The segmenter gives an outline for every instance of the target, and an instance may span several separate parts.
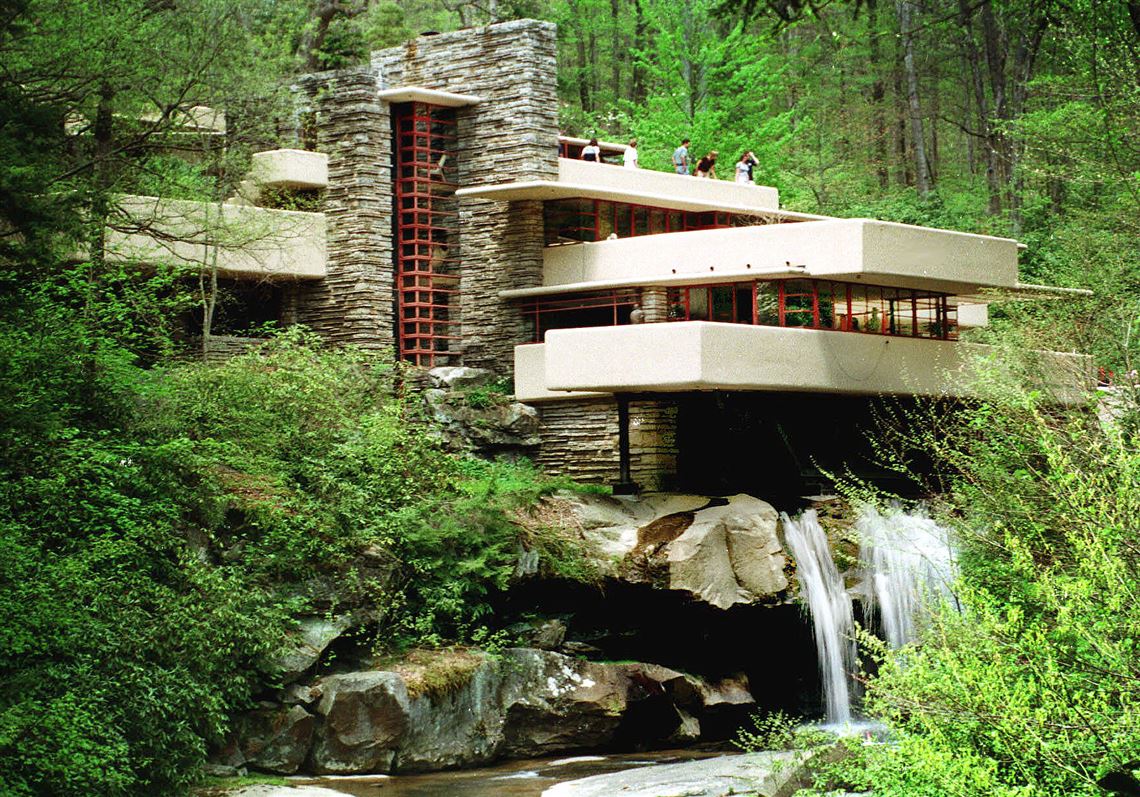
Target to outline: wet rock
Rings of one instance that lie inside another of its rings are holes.
[[[320,787],[308,786],[285,786],[255,785],[242,788],[229,794],[228,797],[345,797],[344,792]]]
[[[296,680],[318,661],[324,650],[336,639],[352,626],[350,615],[342,615],[330,619],[323,617],[308,617],[300,620],[298,630],[291,634],[287,643],[271,660],[271,665],[277,670],[282,682],[287,684]]]
[[[503,720],[500,695],[502,678],[499,662],[489,660],[478,666],[463,685],[437,693],[425,694],[412,698],[408,712],[408,731],[400,740],[395,765],[400,772],[422,772],[489,763],[495,759],[501,745]]]
[[[397,746],[409,723],[409,699],[405,683],[397,673],[381,671],[363,671],[330,676],[322,681],[323,693],[316,710],[324,719],[318,728],[311,757],[313,771],[328,774],[390,771]]]
[[[799,753],[787,752],[761,752],[627,770],[560,783],[544,791],[542,797],[612,797],[619,794],[626,797],[725,797],[729,795],[746,794],[758,797],[783,797],[790,794],[792,784],[797,781],[805,756]]]
[[[613,741],[628,703],[630,680],[624,667],[579,660],[547,651],[517,649],[506,652],[504,670],[507,676],[504,686],[504,738],[502,752],[511,757],[528,757],[563,751],[598,749]]]
[[[301,706],[295,705],[287,708],[260,709],[244,715],[239,724],[239,732],[241,752],[247,765],[258,770],[284,774],[296,773],[306,759],[310,746],[315,725],[315,718]]]

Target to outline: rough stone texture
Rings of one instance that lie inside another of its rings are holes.
[[[511,757],[528,757],[568,750],[601,748],[614,739],[628,705],[631,678],[624,667],[590,662],[544,651],[513,650],[507,660],[508,679],[504,689],[505,720],[502,752]]]
[[[301,706],[295,705],[287,708],[259,709],[244,715],[240,721],[241,752],[247,765],[260,770],[283,774],[296,773],[306,759],[315,727],[315,718]]]
[[[630,437],[631,471],[634,482],[646,491],[658,491],[671,489],[675,482],[678,454],[676,439],[677,406],[670,401],[631,401],[630,406]]]
[[[669,587],[690,592],[696,597],[723,610],[735,604],[747,604],[786,590],[788,583],[783,571],[785,560],[777,533],[778,514],[768,503],[745,495],[730,497],[728,505],[708,508],[696,513],[692,525],[668,546]]]
[[[249,714],[239,725],[239,735],[213,757],[212,763],[235,769],[245,766],[290,774],[305,762],[309,771],[324,774],[431,771],[487,763],[502,757],[529,757],[551,753],[607,749],[623,731],[647,741],[686,743],[700,738],[703,720],[720,716],[726,700],[737,701],[737,694],[726,698],[727,688],[656,664],[592,662],[545,650],[518,647],[478,663],[460,683],[441,690],[410,693],[407,672],[368,670],[326,676],[310,688],[309,696],[320,696],[313,715],[301,705],[268,705]],[[742,697],[751,706],[751,695]]]
[[[536,461],[541,469],[554,475],[564,475],[585,483],[612,483],[617,481],[619,464],[617,407],[613,398],[545,402],[538,406],[542,423],[540,432],[541,444]],[[645,491],[654,492],[671,488],[676,480],[678,451],[676,440],[677,406],[669,400],[639,400],[630,402],[630,438],[631,470],[634,481]]]
[[[376,97],[380,77],[375,66],[304,75],[297,83],[298,91],[309,98],[318,124],[318,148],[329,155],[329,180],[324,209],[328,224],[327,277],[318,284],[299,289],[297,317],[332,343],[348,343],[394,354],[394,278],[392,230],[391,126],[388,106]]]
[[[205,351],[205,359],[209,362],[218,362],[226,360],[232,357],[253,351],[266,342],[266,338],[247,337],[224,335],[211,335]]]
[[[501,744],[503,720],[501,703],[502,671],[498,662],[488,661],[478,667],[464,687],[441,694],[422,695],[412,699],[408,714],[408,731],[400,740],[398,753],[394,763],[400,772],[429,771],[487,763],[495,759]]]
[[[637,583],[648,582],[664,588],[688,592],[695,598],[725,610],[735,604],[771,603],[789,587],[784,570],[787,561],[777,534],[777,513],[768,503],[744,494],[721,499],[679,494],[648,494],[639,498],[560,494],[557,500],[566,501],[586,539],[593,545],[604,573]],[[615,570],[612,563],[621,560]]]
[[[552,23],[518,19],[484,27],[416,39],[405,45],[372,54],[386,87],[413,85],[480,96],[487,102],[458,109],[458,175],[460,186],[553,178],[557,176],[556,28]],[[461,259],[460,299],[463,324],[463,364],[511,373],[514,346],[529,339],[529,326],[517,306],[497,296],[502,289],[540,285],[543,239],[542,202],[504,202],[463,198],[459,202]]]
[[[312,771],[323,774],[383,771],[390,771],[399,740],[408,729],[410,704],[406,686],[402,678],[394,672],[362,671],[331,676],[322,681],[323,694],[316,710],[325,720],[319,725],[311,755]]]
[[[428,373],[429,383],[432,388],[443,389],[458,389],[479,387],[487,385],[494,381],[495,375],[491,370],[459,366],[444,366],[431,369]]]
[[[541,443],[536,462],[542,470],[553,475],[564,475],[585,483],[614,483],[618,477],[618,429],[616,404],[611,398],[550,402],[539,405],[541,422],[540,435]]]
[[[725,797],[729,795],[754,795],[758,797],[783,797],[791,792],[791,787],[798,779],[807,756],[797,752],[762,752],[639,768],[604,774],[558,784],[544,791],[542,797],[612,797],[619,794],[625,797]]]
[[[351,626],[351,619],[347,614],[329,619],[318,617],[308,617],[300,619],[298,630],[289,637],[286,646],[271,659],[271,664],[277,671],[283,683],[290,683],[298,678],[318,661],[322,652]]]
[[[424,392],[425,404],[437,424],[444,441],[454,450],[474,451],[484,454],[530,454],[540,441],[538,412],[532,407],[521,403],[491,399],[489,404],[476,406],[462,393],[438,389],[429,389]]]

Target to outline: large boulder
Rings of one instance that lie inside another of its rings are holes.
[[[754,795],[758,797],[787,797],[798,787],[805,755],[793,752],[763,752],[712,758],[673,764],[663,764],[620,771],[560,783],[544,791],[542,797],[665,797],[726,797],[730,795]]]
[[[437,434],[446,445],[455,450],[472,451],[485,454],[522,453],[529,452],[540,443],[539,431],[540,421],[537,410],[532,406],[510,400],[506,395],[488,390],[449,390],[441,388],[431,388],[424,391],[424,398],[427,408],[436,424]]]
[[[322,697],[316,709],[323,719],[318,729],[311,756],[312,768],[316,773],[329,774],[390,771],[400,741],[408,729],[410,704],[405,682],[397,673],[384,671],[361,671],[330,676],[322,681]]]
[[[731,496],[726,505],[709,507],[694,513],[692,522],[667,548],[666,556],[669,568],[668,588],[686,591],[717,608],[726,609],[735,604],[749,604],[780,593],[789,586],[783,571],[785,559],[777,533],[778,516],[771,504],[747,495]]]
[[[292,774],[307,761],[308,770],[320,774],[347,774],[430,771],[483,764],[505,757],[530,757],[565,752],[611,749],[633,742],[685,744],[703,737],[705,719],[716,720],[724,706],[745,707],[753,705],[744,679],[714,683],[655,664],[591,662],[546,650],[522,648],[507,650],[495,658],[471,651],[420,652],[386,670],[368,670],[330,675],[309,686],[297,685],[280,693],[287,704],[260,708],[239,724],[239,736],[214,759],[216,764]]]
[[[307,757],[315,726],[315,717],[299,705],[257,709],[243,716],[239,722],[240,751],[246,765],[259,770],[283,774],[292,774],[298,771]]]
[[[653,494],[638,498],[563,494],[552,500],[566,502],[580,531],[594,549],[599,564],[609,575],[637,583],[649,583],[660,588],[682,591],[703,602],[723,610],[741,604],[767,604],[783,600],[789,583],[784,571],[788,562],[778,535],[778,513],[765,501],[743,494],[720,498],[675,494]]]
[[[477,666],[461,685],[425,692],[412,698],[409,706],[407,731],[400,740],[395,766],[402,772],[431,771],[489,763],[497,757],[502,741],[503,714],[501,702],[502,670],[499,662],[488,659]]]
[[[614,739],[628,705],[631,681],[624,666],[590,662],[547,651],[517,649],[508,652],[505,660],[503,754],[513,757],[529,757],[570,750],[601,749]]]
[[[282,682],[287,684],[296,680],[318,661],[325,649],[351,627],[353,621],[348,614],[335,617],[308,617],[300,619],[297,630],[289,635],[281,649],[271,657],[270,665],[277,672]]]

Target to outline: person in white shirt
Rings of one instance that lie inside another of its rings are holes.
[[[627,148],[625,149],[623,157],[624,165],[627,168],[638,168],[638,164],[637,139],[631,139]]]
[[[735,166],[735,182],[745,184],[751,184],[753,181],[753,168],[759,164],[752,151],[745,151]]]
[[[594,162],[601,162],[601,151],[596,138],[591,138],[588,144],[583,149],[581,153],[581,159],[585,161]]]

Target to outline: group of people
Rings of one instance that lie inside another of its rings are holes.
[[[582,160],[594,162],[602,162],[601,151],[597,138],[591,138],[588,143],[583,149],[580,156]],[[631,139],[623,154],[623,165],[628,168],[638,168],[637,139]]]
[[[690,141],[686,137],[674,151],[672,157],[672,162],[675,172],[680,175],[688,175],[692,172],[697,178],[718,179],[715,171],[719,152],[711,150],[704,156],[695,162],[695,171],[690,172],[692,165],[689,149]],[[759,161],[751,150],[742,153],[735,165],[735,182],[745,184],[753,184],[753,169],[759,165]]]
[[[718,154],[717,150],[711,150],[703,157],[696,161],[694,170],[689,151],[690,140],[686,137],[673,152],[672,163],[677,174],[682,175],[694,174],[697,178],[717,179],[716,168]],[[735,182],[745,184],[753,184],[753,169],[760,164],[753,152],[749,150],[744,152],[735,165]],[[597,138],[591,138],[580,154],[583,161],[602,162],[601,150]],[[631,139],[624,152],[623,159],[624,166],[628,168],[638,168],[637,139]]]

